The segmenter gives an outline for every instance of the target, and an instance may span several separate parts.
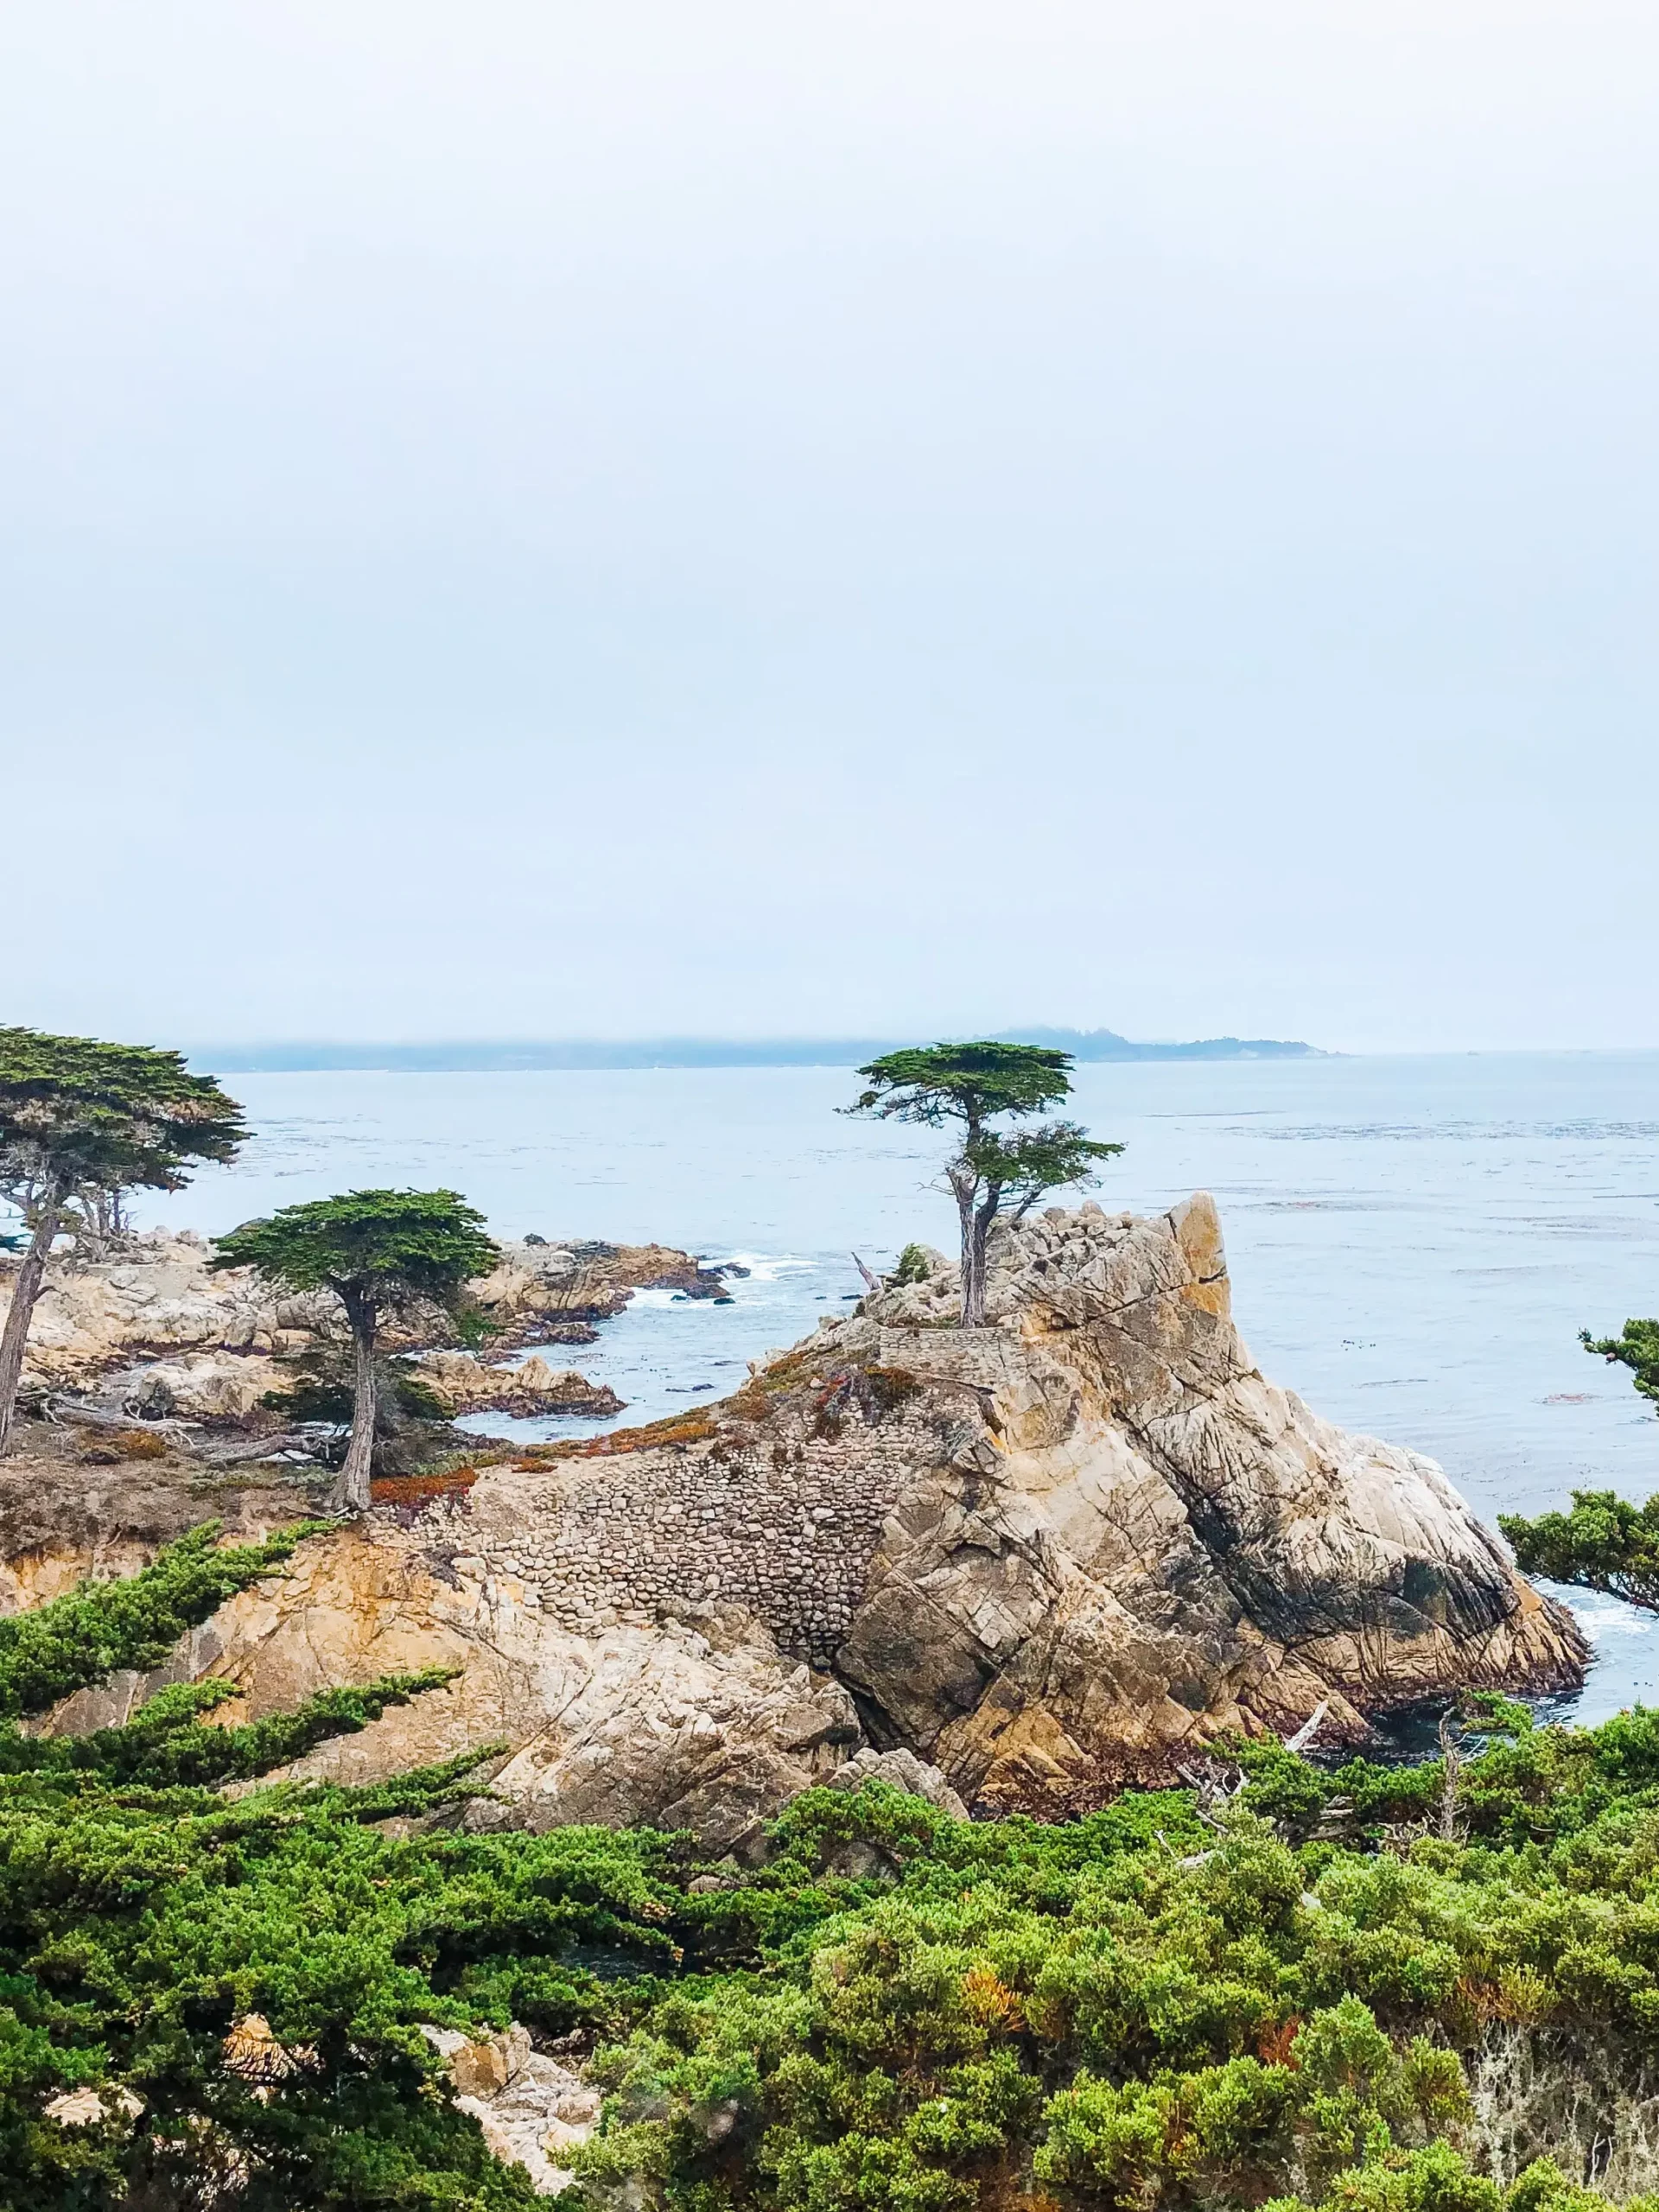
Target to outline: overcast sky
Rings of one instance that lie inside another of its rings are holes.
[[[1145,0],[16,0],[0,16],[0,563],[8,1020],[149,1040],[931,1032],[1023,1021],[1108,1025],[1134,1035],[1294,1034],[1347,1049],[1659,1043],[1655,911],[1659,20],[1645,2]]]

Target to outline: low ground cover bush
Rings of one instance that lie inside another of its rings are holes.
[[[126,1726],[75,1738],[38,1737],[29,1719],[111,1667],[153,1664],[184,1626],[282,1560],[293,1539],[228,1549],[200,1531],[133,1581],[97,1586],[0,1626],[0,2203],[58,2212],[183,2206],[522,2208],[540,2201],[454,2104],[420,2023],[581,2036],[607,2099],[601,2133],[579,2154],[567,2212],[1009,2212],[1058,2207],[1344,2212],[1586,2212],[1659,2179],[1659,1715],[1636,1711],[1590,1732],[1535,1727],[1518,1707],[1491,1706],[1448,1802],[1446,1766],[1316,1765],[1270,1743],[1230,1747],[1210,1789],[1134,1793],[1073,1823],[963,1822],[881,1785],[807,1793],[774,1823],[764,1865],[706,1866],[686,1840],[642,1831],[467,1832],[477,1756],[365,1789],[255,1780],[441,1677],[395,1677],[244,1726],[219,1726],[219,1685],[165,1690]],[[252,2080],[234,2063],[239,2024],[257,2012],[289,2058],[281,2080]],[[52,2117],[66,2091],[96,2091],[103,2118]]]

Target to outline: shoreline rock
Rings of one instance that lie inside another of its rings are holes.
[[[516,1366],[482,1362],[467,1352],[441,1351],[424,1353],[414,1363],[416,1373],[446,1407],[450,1418],[488,1409],[523,1418],[556,1414],[607,1417],[625,1410],[625,1402],[607,1385],[595,1384],[574,1370],[556,1372],[537,1354]]]
[[[38,1405],[51,1393],[81,1393],[137,1418],[257,1423],[264,1396],[293,1385],[285,1360],[344,1341],[343,1318],[327,1295],[276,1296],[246,1270],[211,1273],[212,1244],[189,1231],[126,1236],[104,1260],[86,1262],[67,1249],[54,1254],[31,1325],[23,1370],[23,1400]],[[478,1302],[495,1326],[494,1354],[555,1344],[586,1344],[643,1288],[666,1288],[690,1298],[729,1300],[722,1272],[675,1248],[586,1243],[507,1243],[499,1268],[472,1287]],[[426,1351],[428,1374],[457,1413],[497,1410],[525,1417],[553,1413],[608,1417],[625,1405],[607,1387],[536,1358],[511,1371],[454,1351],[452,1324],[436,1310],[389,1323],[382,1333],[386,1351]],[[15,1264],[0,1256],[0,1318],[9,1306]]]
[[[502,1350],[531,1341],[531,1332],[603,1322],[621,1312],[638,1289],[666,1289],[690,1299],[731,1302],[722,1268],[707,1267],[688,1253],[658,1245],[628,1246],[591,1241],[556,1244],[523,1241],[503,1243],[501,1264],[474,1287],[478,1302],[503,1332],[497,1341]],[[542,1341],[572,1340],[543,1332]]]

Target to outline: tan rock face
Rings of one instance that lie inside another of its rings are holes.
[[[737,1603],[760,1616],[784,1649],[833,1672],[855,1691],[877,1739],[919,1751],[970,1799],[1062,1806],[1128,1777],[1166,1777],[1191,1745],[1228,1728],[1291,1730],[1325,1700],[1332,1735],[1363,1736],[1365,1713],[1473,1684],[1552,1687],[1579,1678],[1586,1653],[1572,1618],[1526,1586],[1430,1460],[1332,1427],[1257,1372],[1232,1325],[1222,1231],[1204,1195],[1153,1221],[1053,1209],[994,1247],[988,1328],[958,1330],[955,1269],[880,1295],[760,1371],[737,1396],[670,1425],[547,1452],[558,1478],[512,1533],[509,1555],[557,1618],[577,1629],[606,1613],[644,1624],[692,1603]]]
[[[66,1250],[54,1255],[32,1319],[25,1365],[26,1379],[61,1388],[76,1388],[137,1357],[218,1352],[274,1355],[341,1335],[343,1325],[336,1300],[326,1294],[276,1296],[248,1270],[211,1272],[212,1245],[191,1234],[156,1234],[130,1237],[107,1260],[84,1265]],[[472,1288],[479,1301],[512,1335],[526,1323],[606,1318],[621,1310],[637,1288],[663,1286],[699,1298],[727,1295],[719,1276],[702,1270],[693,1256],[669,1247],[506,1243],[500,1267]],[[431,1340],[435,1331],[417,1313],[404,1326],[390,1320],[384,1332],[388,1346]],[[0,1262],[0,1318],[9,1306],[16,1265]]]
[[[60,1385],[78,1383],[139,1351],[164,1352],[211,1348],[270,1353],[302,1340],[316,1319],[316,1301],[274,1299],[247,1270],[211,1274],[212,1247],[193,1235],[157,1236],[131,1239],[118,1255],[96,1266],[82,1266],[63,1253],[54,1256],[32,1318],[25,1361],[25,1376]],[[10,1305],[12,1268],[0,1278],[0,1312]]]
[[[537,2194],[551,2196],[568,2187],[574,2176],[560,2159],[594,2133],[601,2107],[601,2094],[555,2058],[533,2051],[527,2031],[517,2024],[481,2042],[471,2042],[455,2031],[427,2025],[421,2031],[447,2061],[458,2105],[478,2120],[490,2150],[498,2158],[524,2168]]]
[[[1472,1685],[1549,1687],[1580,1678],[1586,1651],[1572,1618],[1524,1584],[1431,1460],[1336,1428],[1258,1374],[1232,1325],[1220,1228],[1211,1200],[1201,1194],[1159,1221],[1109,1220],[1095,1208],[1045,1217],[1001,1240],[988,1301],[992,1327],[969,1336],[926,1325],[955,1280],[884,1294],[855,1327],[882,1363],[974,1384],[976,1415],[947,1459],[916,1482],[889,1518],[836,1670],[969,1794],[1010,1800],[1064,1793],[1101,1769],[1153,1772],[1185,1743],[1228,1726],[1291,1728],[1328,1698],[1332,1732],[1357,1734],[1364,1713]]]
[[[416,1533],[377,1521],[304,1544],[287,1571],[239,1595],[189,1637],[170,1666],[145,1679],[126,1675],[66,1701],[49,1725],[71,1733],[123,1721],[161,1681],[215,1675],[242,1684],[245,1697],[222,1710],[231,1721],[289,1709],[324,1688],[442,1664],[462,1670],[454,1684],[391,1710],[365,1732],[330,1743],[288,1771],[308,1777],[365,1783],[494,1742],[511,1748],[491,1763],[491,1786],[507,1807],[480,1801],[468,1815],[474,1824],[543,1827],[591,1821],[694,1828],[715,1853],[752,1847],[761,1819],[840,1764],[860,1736],[853,1702],[841,1686],[781,1656],[764,1628],[741,1615],[666,1627],[619,1624],[590,1637],[571,1635],[548,1623],[522,1577],[491,1570],[462,1541],[495,1551],[522,1521],[528,1491],[545,1479],[493,1468],[480,1483],[464,1516],[437,1512]]]
[[[188,1353],[149,1363],[134,1370],[122,1395],[129,1410],[145,1418],[164,1418],[175,1414],[189,1419],[245,1419],[259,1408],[265,1395],[292,1388],[293,1375],[274,1358],[255,1352],[238,1352],[218,1349]]]
[[[594,1384],[574,1369],[555,1372],[540,1355],[533,1355],[516,1365],[492,1365],[461,1351],[443,1351],[426,1353],[417,1363],[419,1376],[445,1403],[452,1416],[491,1408],[523,1417],[557,1413],[602,1417],[623,1410],[623,1402],[607,1386]]]

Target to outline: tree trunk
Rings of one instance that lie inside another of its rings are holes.
[[[1001,1207],[1001,1185],[991,1183],[971,1215],[969,1234],[971,1250],[971,1306],[965,1294],[963,1325],[977,1327],[985,1325],[985,1307],[988,1235]]]
[[[977,1326],[982,1316],[982,1285],[978,1282],[976,1271],[975,1204],[979,1179],[961,1166],[947,1168],[947,1178],[959,1211],[962,1294],[961,1326]]]
[[[13,1287],[11,1301],[0,1341],[0,1455],[10,1450],[24,1351],[33,1310],[40,1292],[49,1251],[58,1227],[63,1196],[63,1184],[53,1180],[45,1185],[36,1212],[31,1241]]]
[[[374,1301],[358,1294],[342,1294],[354,1340],[354,1394],[353,1426],[346,1454],[336,1484],[333,1502],[339,1511],[355,1512],[366,1510],[371,1503],[371,1471],[378,1406],[374,1360],[377,1315]]]

